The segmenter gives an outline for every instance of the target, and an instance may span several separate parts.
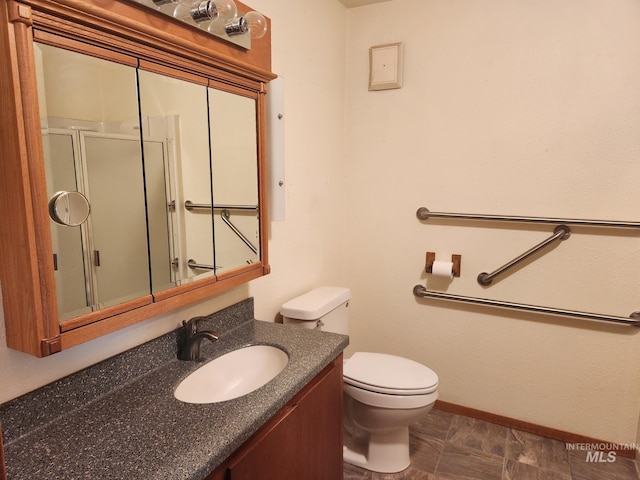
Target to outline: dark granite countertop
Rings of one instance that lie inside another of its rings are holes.
[[[253,320],[253,301],[249,299],[209,317],[211,324],[201,326],[222,332],[218,342],[203,345],[202,352],[205,362],[232,350],[251,344],[266,344],[280,347],[289,354],[289,363],[282,373],[265,386],[243,397],[214,404],[186,404],[174,398],[173,390],[188,375],[204,363],[176,360],[177,331],[171,333],[0,406],[0,420],[3,429],[8,480],[56,479],[130,479],[141,480],[204,479],[341,352],[349,344],[346,336]]]

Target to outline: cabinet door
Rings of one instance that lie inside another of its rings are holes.
[[[270,422],[266,428],[253,437],[230,463],[228,470],[230,480],[298,480],[302,479],[325,480],[338,480],[342,478],[342,361],[340,356],[328,370],[326,369]]]
[[[1,424],[0,427],[0,480],[6,480],[6,473],[5,468],[4,453],[3,448],[2,433]]]

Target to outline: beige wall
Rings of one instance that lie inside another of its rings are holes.
[[[255,296],[257,319],[273,321],[277,317],[282,303],[319,285],[343,285],[346,281],[345,272],[350,268],[344,248],[346,225],[345,197],[348,189],[344,150],[345,74],[345,47],[346,11],[338,1],[316,1],[258,0],[250,2],[253,8],[263,12],[272,19],[273,70],[284,78],[285,164],[286,190],[286,221],[271,223],[269,252],[272,271],[270,275],[252,282],[251,294]]]
[[[497,268],[550,235],[553,228],[416,221],[415,210],[422,206],[439,211],[630,220],[639,219],[637,181],[640,171],[640,5],[635,1],[525,1],[396,0],[349,11],[347,51],[347,162],[349,174],[347,243],[348,285],[352,287],[352,349],[370,349],[405,355],[429,365],[441,376],[440,399],[514,418],[606,440],[630,443],[636,441],[640,392],[640,336],[637,330],[548,317],[414,300],[411,288],[416,284],[451,293],[627,316],[638,308],[640,250],[636,234],[578,229],[558,247],[486,289],[476,284],[476,274]],[[368,47],[393,42],[405,42],[404,87],[397,91],[367,92]],[[462,254],[462,276],[450,283],[427,278],[422,271],[428,249],[445,261],[453,253]]]
[[[640,150],[640,51],[639,10],[635,1],[525,1],[396,0],[346,11],[339,2],[255,0],[250,4],[273,19],[273,69],[285,78],[287,220],[272,223],[269,234],[272,274],[210,301],[41,360],[0,347],[0,401],[4,401],[176,327],[182,319],[224,307],[250,295],[255,297],[257,318],[273,322],[283,301],[323,283],[352,287],[352,350],[365,349],[401,354],[430,365],[441,377],[441,399],[510,417],[612,441],[633,442],[637,437],[640,384],[635,366],[640,359],[639,336],[629,330],[535,316],[415,302],[411,290],[416,283],[451,292],[625,315],[640,308],[634,297],[640,282],[637,266],[639,255],[634,236],[580,231],[546,255],[486,290],[475,284],[476,274],[495,268],[548,236],[550,229],[424,225],[415,219],[415,210],[422,205],[434,210],[638,220],[637,195],[631,183],[640,171],[637,157]],[[367,92],[368,47],[395,41],[405,42],[405,85],[400,91]],[[449,285],[430,281],[422,274],[425,250],[436,251],[440,259],[457,252],[463,255],[463,276]]]

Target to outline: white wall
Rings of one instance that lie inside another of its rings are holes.
[[[640,387],[640,337],[637,330],[541,316],[414,300],[411,288],[416,284],[451,293],[626,316],[638,309],[640,251],[636,233],[575,229],[571,237],[555,249],[486,289],[475,281],[478,272],[493,270],[549,236],[554,228],[417,221],[414,214],[419,206],[441,211],[624,220],[637,220],[640,140],[640,5],[634,0],[603,3],[597,0],[527,1],[396,0],[349,11],[347,51],[347,161],[349,177],[347,234],[348,283],[352,288],[352,349],[370,349],[405,355],[429,365],[440,375],[442,400],[562,430],[612,441],[631,443],[636,441]],[[368,92],[368,49],[373,45],[404,41],[405,52],[404,87],[399,90]],[[425,251],[436,251],[438,259],[447,260],[453,252],[462,254],[462,277],[448,284],[423,275]]]

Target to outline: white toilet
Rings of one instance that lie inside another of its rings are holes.
[[[436,373],[420,363],[399,356],[370,352],[357,352],[344,361],[343,377],[345,398],[344,409],[345,436],[344,461],[368,470],[385,473],[400,472],[410,466],[409,449],[409,425],[414,423],[430,410],[437,398],[438,377]],[[347,334],[348,316],[347,310],[351,290],[340,287],[320,287],[284,303],[281,309],[284,323],[331,332]]]

